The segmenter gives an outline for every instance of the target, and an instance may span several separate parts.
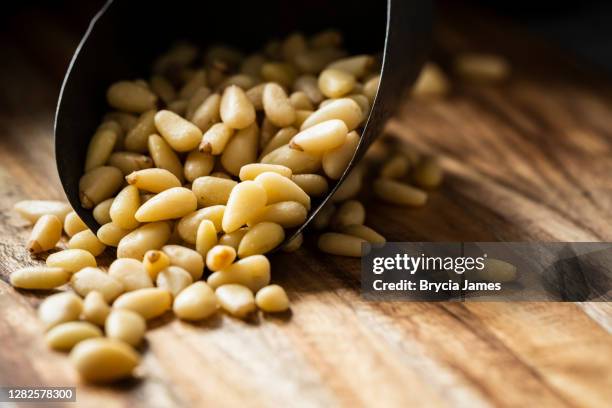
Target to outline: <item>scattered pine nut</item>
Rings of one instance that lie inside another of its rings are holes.
[[[61,237],[62,228],[62,224],[59,218],[55,215],[47,214],[49,215],[44,215],[37,220],[32,230],[27,246],[30,252],[34,254],[50,250],[55,247]]]
[[[214,291],[203,281],[198,281],[187,287],[178,294],[174,300],[173,305],[173,311],[180,319],[192,321],[202,320],[208,318],[217,311],[220,306]]]
[[[382,200],[392,204],[415,206],[421,206],[425,204],[427,200],[427,193],[413,186],[389,179],[380,178],[374,181],[373,188],[376,195]]]
[[[257,306],[265,312],[272,313],[285,312],[289,307],[289,299],[284,289],[278,285],[269,285],[259,290],[256,295],[255,300]]]
[[[247,287],[237,284],[226,284],[219,287],[214,291],[216,295],[221,307],[230,314],[241,319],[247,317],[250,313],[254,312],[256,307],[253,292]]]

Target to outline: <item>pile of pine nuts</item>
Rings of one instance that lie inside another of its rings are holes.
[[[28,267],[11,273],[10,280],[14,287],[26,289],[54,289],[69,283],[71,290],[48,296],[39,307],[39,315],[47,331],[45,340],[52,349],[69,351],[72,362],[85,380],[104,383],[129,376],[140,361],[136,348],[145,336],[147,321],[172,310],[178,318],[192,322],[208,318],[221,309],[233,316],[244,319],[258,309],[270,313],[287,311],[290,301],[283,287],[271,283],[271,265],[266,255],[285,240],[285,230],[303,224],[311,208],[311,198],[326,195],[330,182],[340,178],[356,150],[364,124],[378,88],[377,60],[369,55],[347,56],[339,32],[326,31],[309,38],[294,33],[281,42],[271,42],[263,52],[246,56],[228,47],[213,47],[204,53],[201,66],[196,47],[178,44],[155,62],[151,79],[122,81],[110,85],[106,97],[111,109],[91,138],[79,187],[82,207],[90,209],[101,228],[94,234],[67,204],[53,201],[22,201],[14,209],[34,225],[27,247],[33,255],[55,249],[63,233],[68,236],[67,249],[47,255],[45,266]],[[364,205],[354,197],[361,191],[365,174],[376,174],[372,189],[381,200],[398,205],[420,206],[426,203],[428,189],[439,186],[443,175],[435,160],[408,153],[396,153],[374,171],[364,162],[358,166],[312,223],[319,232],[318,247],[329,254],[360,257],[362,242],[385,243],[385,238],[364,224],[366,216]],[[95,260],[108,247],[115,247],[117,258],[105,269]],[[295,251],[303,244],[301,234],[284,246],[283,251]]]

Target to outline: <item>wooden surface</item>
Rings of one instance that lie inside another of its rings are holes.
[[[612,306],[608,303],[563,304],[559,303],[369,303],[359,298],[359,261],[322,255],[307,247],[294,255],[273,256],[273,279],[286,287],[292,300],[292,315],[244,322],[222,316],[200,324],[185,324],[166,316],[154,322],[147,336],[140,379],[110,387],[81,385],[64,354],[49,351],[42,342],[42,329],[35,312],[42,295],[16,291],[7,284],[7,275],[18,267],[36,263],[22,246],[29,230],[9,208],[21,198],[63,198],[55,171],[52,147],[52,118],[60,81],[78,36],[67,29],[73,26],[60,18],[31,14],[15,17],[0,37],[3,59],[0,72],[0,386],[77,385],[79,406],[129,407],[210,406],[520,406],[603,407],[612,405]],[[389,134],[426,152],[442,155],[448,179],[424,209],[413,210],[370,203],[367,222],[393,240],[544,240],[612,241],[612,95],[608,81],[597,79],[549,49],[526,40],[510,28],[484,19],[466,16],[450,19],[437,30],[438,56],[444,62],[456,50],[472,49],[504,53],[515,66],[512,82],[494,87],[457,83],[451,98],[428,102],[407,101],[399,118],[389,124]],[[470,27],[471,36],[457,27]]]

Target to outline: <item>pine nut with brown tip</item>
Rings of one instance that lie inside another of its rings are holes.
[[[120,170],[114,167],[106,166],[97,167],[85,173],[81,178],[79,182],[79,195],[81,204],[84,208],[91,209],[97,204],[114,195],[120,189],[123,182],[123,175]]]
[[[180,180],[172,173],[166,169],[156,168],[144,169],[132,173],[125,178],[128,183],[135,186],[140,190],[148,191],[154,193],[159,193],[168,189],[181,186]]]
[[[160,250],[150,250],[145,253],[143,260],[143,265],[150,278],[154,281],[156,278],[158,273],[170,265],[170,259],[167,254]]]
[[[62,228],[62,224],[59,218],[55,215],[47,214],[49,215],[44,215],[37,220],[30,235],[27,245],[29,251],[34,254],[50,250],[50,249],[54,248],[61,238]]]

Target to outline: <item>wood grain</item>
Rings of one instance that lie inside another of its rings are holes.
[[[10,209],[15,201],[27,198],[63,198],[54,167],[52,144],[52,117],[63,70],[78,37],[56,18],[38,14],[20,16],[0,39],[5,59],[0,66],[0,270],[0,385],[77,385],[78,406],[133,407],[212,406],[522,406],[603,407],[612,404],[612,309],[609,304],[513,303],[373,303],[359,298],[359,261],[322,255],[309,246],[291,255],[278,254],[273,257],[274,279],[287,288],[293,304],[291,314],[277,317],[259,316],[248,323],[222,316],[200,324],[181,323],[166,315],[150,324],[138,379],[110,387],[96,387],[80,383],[64,355],[46,349],[34,308],[47,293],[18,292],[7,284],[8,274],[17,267],[38,262],[22,247],[29,229]],[[390,136],[423,152],[441,156],[447,176],[443,189],[432,193],[426,208],[409,209],[368,202],[368,223],[392,240],[475,241],[545,240],[608,241],[612,238],[612,135],[609,129],[612,101],[609,83],[535,41],[527,42],[510,27],[471,15],[452,14],[438,30],[436,57],[448,64],[457,50],[490,50],[502,53],[512,61],[515,71],[511,82],[493,87],[456,81],[451,97],[432,101],[406,101],[398,118],[387,126]],[[46,28],[18,36],[15,32],[25,22]]]

